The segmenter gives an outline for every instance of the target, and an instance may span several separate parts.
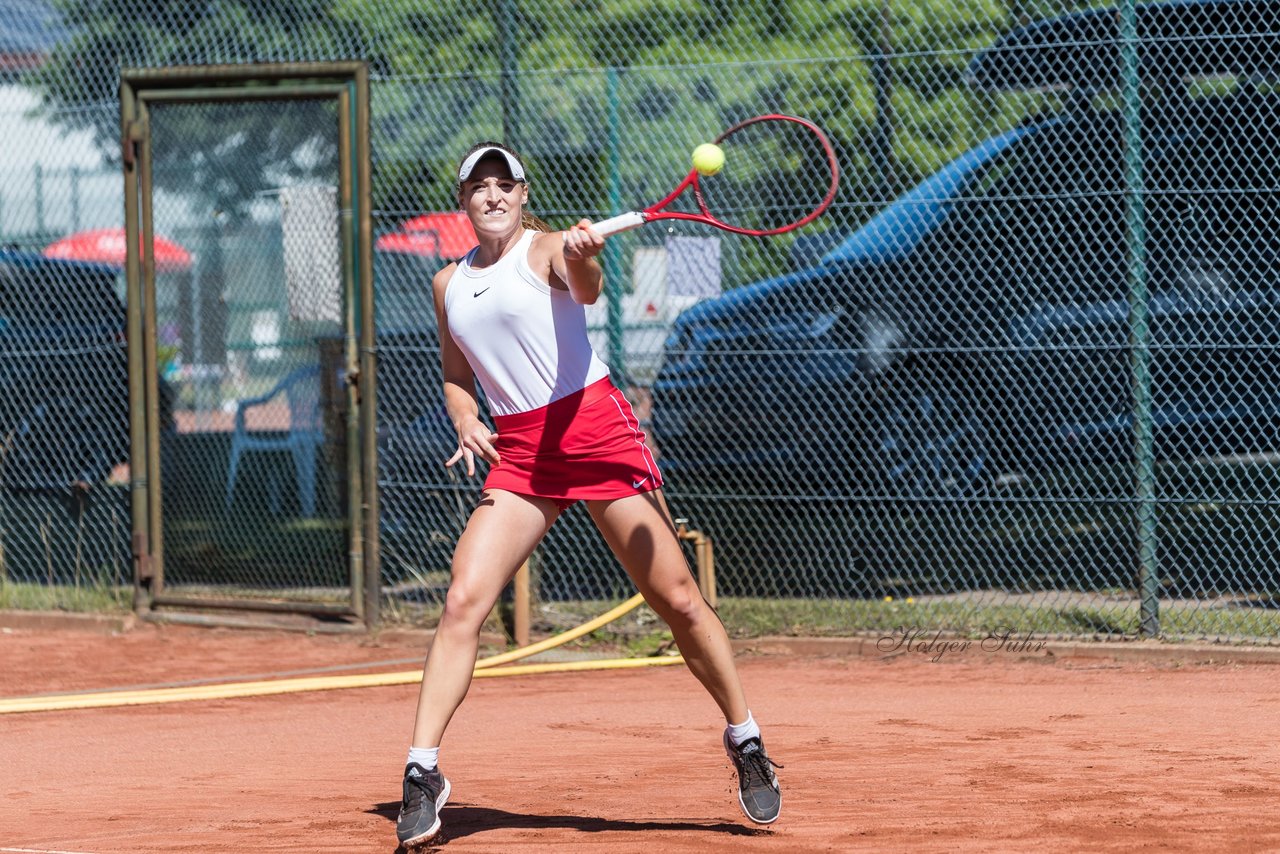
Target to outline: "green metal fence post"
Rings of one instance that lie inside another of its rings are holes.
[[[1156,526],[1148,301],[1144,199],[1141,74],[1138,65],[1136,34],[1136,14],[1134,0],[1121,0],[1120,22],[1125,144],[1126,237],[1129,253],[1130,336],[1132,349],[1133,407],[1135,447],[1135,481],[1140,593],[1140,634],[1154,637],[1159,631],[1156,553]]]
[[[77,166],[71,166],[69,178],[70,184],[71,224],[73,233],[81,230],[81,169]]]
[[[623,290],[621,271],[621,246],[616,237],[606,241],[603,257],[603,267],[607,305],[607,327],[608,349],[607,360],[616,382],[623,385],[627,382],[622,309]],[[606,150],[608,181],[608,203],[610,216],[621,213],[620,142],[619,94],[620,78],[617,67],[609,67],[606,72],[607,90],[607,141]]]
[[[37,163],[34,168],[34,187],[36,228],[39,239],[43,240],[46,233],[44,188],[44,172],[42,164]]]
[[[500,0],[499,18],[500,76],[500,99],[503,127],[503,137],[506,144],[519,150],[518,135],[519,131],[518,50],[518,25],[514,0]]]

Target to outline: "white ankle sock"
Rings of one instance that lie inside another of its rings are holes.
[[[414,747],[410,746],[406,765],[410,763],[416,763],[429,771],[437,767],[438,759],[439,747],[425,748]]]
[[[750,711],[748,711],[748,717],[744,722],[737,724],[728,724],[727,731],[732,742],[736,746],[753,737],[759,738],[760,734],[760,729],[758,725],[755,721]]]

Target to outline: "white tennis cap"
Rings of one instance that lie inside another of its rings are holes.
[[[505,162],[513,179],[519,182],[526,182],[525,172],[522,164],[513,154],[497,146],[488,146],[477,150],[467,157],[460,166],[458,176],[459,183],[466,181],[478,163],[487,156],[495,154],[500,155]]]

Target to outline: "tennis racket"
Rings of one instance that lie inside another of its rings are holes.
[[[819,217],[832,202],[838,187],[838,167],[833,148],[821,129],[806,119],[778,114],[754,116],[729,128],[713,141],[724,153],[724,165],[716,174],[704,175],[693,168],[665,198],[642,210],[628,212],[594,223],[591,228],[604,237],[660,220],[683,220],[703,223],[730,232],[754,236],[779,234],[797,229]]]

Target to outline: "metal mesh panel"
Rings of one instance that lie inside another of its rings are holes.
[[[346,549],[344,414],[340,406],[343,301],[337,199],[337,104],[332,100],[159,104],[151,109],[152,150],[160,189],[154,205],[154,230],[195,247],[191,267],[167,276],[158,274],[156,285],[157,362],[172,399],[172,428],[162,431],[160,447],[166,590],[172,593],[259,595],[343,600],[349,597]],[[221,147],[192,146],[191,136],[214,126],[227,137]]]
[[[429,277],[454,255],[450,236],[455,158],[477,138],[507,138],[528,160],[533,210],[556,226],[656,201],[685,170],[690,150],[740,118],[773,110],[801,114],[823,125],[836,145],[844,181],[830,213],[798,234],[754,241],[694,226],[650,227],[611,240],[605,263],[620,310],[590,307],[591,338],[635,403],[661,458],[674,511],[714,538],[722,610],[732,630],[836,633],[911,625],[977,632],[1000,629],[1111,637],[1139,631],[1143,591],[1166,636],[1272,640],[1276,635],[1277,212],[1280,113],[1276,5],[1262,0],[1138,4],[1127,51],[1122,16],[1100,4],[936,2],[527,2],[397,4],[228,2],[115,4],[69,0],[47,54],[7,79],[14,104],[42,103],[43,120],[18,106],[0,108],[9,140],[45,123],[83,142],[0,163],[0,223],[6,242],[37,250],[71,229],[119,225],[118,189],[99,178],[115,167],[119,67],[365,57],[372,65],[377,308],[384,585],[389,605],[439,607],[451,550],[478,486],[441,468],[455,440],[443,414]],[[78,540],[105,566],[126,550],[125,533],[98,510],[125,507],[120,483],[101,470],[88,473],[95,502],[80,528],[57,502],[33,503],[14,485],[5,491],[6,566],[11,578],[67,580],[31,555],[62,554]],[[622,595],[626,584],[579,507],[559,523],[533,562],[543,612]],[[52,345],[29,346],[5,337],[4,369],[24,378]],[[61,388],[90,382],[103,360],[80,360]]]

